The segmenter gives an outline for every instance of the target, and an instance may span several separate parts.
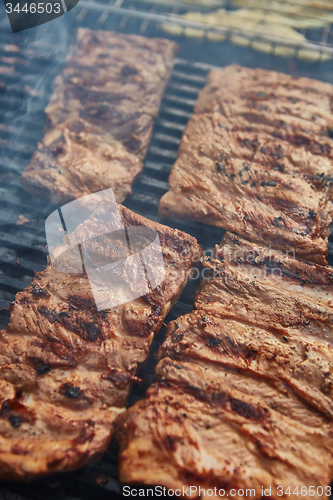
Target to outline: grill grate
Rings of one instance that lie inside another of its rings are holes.
[[[288,48],[293,47],[296,58],[301,48],[311,52],[319,53],[317,57],[320,62],[323,54],[327,54],[333,57],[333,37],[329,23],[320,28],[297,29],[305,36],[305,41],[297,42],[288,35],[272,35],[268,29],[265,33],[263,29],[266,25],[271,26],[269,18],[277,14],[281,14],[274,3],[270,0],[266,0],[259,26],[255,31],[241,27],[237,28],[217,26],[210,22],[200,22],[178,17],[188,12],[200,12],[204,15],[215,10],[209,7],[202,5],[191,5],[175,1],[151,0],[112,0],[108,2],[104,0],[93,1],[89,0],[81,0],[80,5],[82,9],[78,15],[78,19],[81,23],[89,12],[94,11],[98,13],[98,23],[101,28],[110,15],[117,15],[122,16],[120,28],[124,28],[132,17],[140,21],[140,33],[144,34],[151,24],[159,25],[166,23],[179,28],[183,37],[188,29],[200,30],[202,38],[208,38],[210,34],[223,35],[229,40],[240,36],[243,41],[241,45],[252,44],[262,41],[269,43],[271,54],[275,51],[277,45]],[[230,0],[215,1],[215,8],[224,8],[230,12],[236,7],[242,7],[250,10],[259,7],[254,5],[236,5]],[[316,19],[318,12],[310,8],[301,16],[305,19]],[[295,7],[295,2],[287,2],[283,5]],[[333,10],[327,12],[332,20]],[[283,26],[288,27],[288,20]],[[206,2],[206,6],[212,3]]]
[[[89,16],[83,15],[85,10],[75,9],[64,18],[49,24],[55,27],[49,38],[35,38],[34,31],[12,35],[5,20],[0,21],[0,77],[7,85],[6,91],[0,91],[0,285],[0,312],[0,327],[7,325],[9,317],[8,303],[13,300],[16,292],[23,289],[30,282],[34,271],[41,271],[46,265],[46,245],[44,229],[45,219],[56,207],[31,198],[20,186],[19,175],[27,164],[43,133],[45,118],[43,110],[49,99],[54,78],[62,63],[70,37],[55,52],[49,39],[62,39],[61,22],[67,24],[67,32],[71,34],[76,26],[81,25],[96,29],[102,28],[140,34],[143,30],[147,36],[161,36],[158,26],[120,13],[110,15],[106,12],[101,24],[101,11],[89,11]],[[215,65],[223,65],[234,62],[253,67],[258,66],[258,54],[250,48],[240,49],[227,42],[220,46],[208,41],[183,40],[181,50],[163,100],[159,116],[155,124],[152,141],[145,161],[144,171],[133,187],[133,194],[124,202],[127,207],[151,219],[184,230],[196,237],[205,250],[211,249],[222,238],[223,230],[193,222],[166,222],[159,219],[157,211],[160,197],[166,192],[168,176],[175,159],[182,133],[191,114],[198,91],[204,86],[207,72]],[[0,492],[0,498],[13,498],[7,491],[15,492],[21,499],[82,500],[117,498],[120,488],[117,479],[117,445],[112,442],[103,459],[78,471],[40,479],[28,484],[4,484]],[[310,64],[294,59],[285,60],[263,53],[260,57],[260,66],[281,71],[333,81],[333,69],[329,63]],[[152,354],[147,365],[139,376],[146,380],[142,387],[135,386],[130,397],[131,404],[144,395],[146,389],[152,381],[157,349],[162,342],[165,332],[164,326],[152,344]],[[179,301],[166,319],[166,323],[191,310],[193,293],[198,283],[193,280],[185,289]],[[20,215],[28,219],[26,223],[17,226]],[[329,260],[333,264],[333,252]]]

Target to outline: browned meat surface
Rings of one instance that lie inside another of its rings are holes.
[[[306,78],[298,78],[268,70],[243,68],[237,65],[232,65],[220,70],[213,70],[209,73],[207,86],[200,93],[195,108],[195,113],[207,113],[218,111],[230,119],[233,124],[271,133],[279,138],[285,138],[294,144],[303,136],[314,134],[318,136],[328,136],[333,133],[333,85]],[[326,141],[331,153],[333,142],[326,139],[318,139]]]
[[[110,133],[79,118],[69,118],[63,123],[57,126],[45,135],[43,143],[35,153],[32,161],[21,178],[21,182],[29,191],[33,185],[33,194],[43,196],[48,193],[54,203],[65,202],[112,186],[116,199],[123,200],[130,193],[133,180],[142,171],[142,163],[136,155],[128,151],[122,143],[114,139]]]
[[[333,270],[300,261],[226,233],[221,246],[216,248],[214,259],[205,262],[205,273],[195,302],[196,310],[175,320],[169,325],[167,337],[159,352],[160,359],[155,372],[157,381],[149,390],[146,397],[117,418],[117,433],[120,444],[120,478],[125,484],[140,483],[176,488],[201,487],[201,498],[221,498],[218,493],[221,488],[225,497],[240,499],[245,496],[258,499],[262,497],[262,488],[271,489],[267,496],[274,499],[285,498],[298,499],[297,487],[305,487],[304,498],[324,498],[333,475],[332,440],[333,325]],[[193,497],[199,497],[199,490],[192,489]],[[253,490],[246,495],[238,489]]]
[[[158,233],[163,254],[165,270],[164,278],[158,287],[139,298],[110,309],[98,311],[90,285],[86,274],[70,274],[59,272],[50,267],[36,275],[31,285],[17,295],[11,306],[11,318],[7,329],[0,332],[1,355],[0,364],[0,479],[5,480],[25,480],[47,473],[73,469],[102,454],[110,441],[114,417],[124,410],[131,385],[135,378],[137,366],[145,361],[149,354],[149,347],[154,335],[159,329],[165,316],[177,299],[186,283],[191,269],[202,252],[195,239],[180,231],[151,222],[119,205],[122,223],[133,230],[148,227]],[[104,235],[91,242],[91,260],[97,265],[102,255],[108,257],[111,264],[118,262],[123,242],[115,237]],[[103,223],[108,205],[101,204],[89,219],[76,230],[72,239],[103,233]]]
[[[161,199],[159,210],[163,217],[197,220],[234,231],[248,239],[286,251],[295,253],[301,258],[324,264],[327,251],[329,228],[332,221],[332,183],[333,175],[332,160],[326,157],[313,154],[303,148],[296,148],[288,142],[277,139],[265,132],[251,132],[233,127],[229,119],[217,112],[210,114],[194,114],[187,126],[180,145],[178,157],[169,177],[169,191]]]
[[[53,94],[45,111],[47,116],[46,132],[43,142],[39,147],[21,177],[23,188],[38,196],[51,198],[54,203],[63,203],[90,193],[113,187],[118,203],[131,192],[131,186],[142,168],[142,161],[146,154],[152,132],[153,122],[159,111],[159,106],[173,66],[173,60],[177,47],[176,43],[163,39],[152,39],[140,36],[79,28],[77,32],[77,44],[69,56],[67,64],[56,79]]]

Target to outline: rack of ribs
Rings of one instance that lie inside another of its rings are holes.
[[[110,188],[114,191],[117,202],[122,202],[131,191],[132,184],[141,171],[152,133],[153,123],[158,114],[162,97],[172,71],[174,57],[178,47],[176,43],[163,39],[78,28],[75,45],[70,54],[66,65],[55,80],[54,90],[46,110],[47,120],[44,138],[21,177],[21,183],[28,192],[47,199],[56,204],[61,204],[88,194]]]
[[[193,497],[212,498],[228,497],[241,498],[240,489],[251,491],[248,496],[257,500],[263,496],[263,490],[270,489],[270,498],[278,499],[289,487],[290,499],[297,499],[296,488],[304,485],[307,491],[303,498],[322,498],[333,477],[332,434],[333,402],[332,398],[333,334],[333,270],[301,261],[250,242],[227,232],[212,258],[205,261],[202,281],[195,300],[196,309],[170,323],[166,339],[159,351],[159,360],[155,373],[156,382],[148,390],[146,397],[117,418],[117,436],[120,443],[120,479],[125,484],[161,485],[167,488],[191,491]]]
[[[0,361],[0,476],[2,480],[28,480],[47,473],[75,469],[100,456],[105,450],[112,436],[114,419],[124,408],[133,381],[140,381],[135,377],[137,366],[147,360],[151,341],[160,328],[164,318],[178,298],[188,279],[191,270],[201,259],[202,251],[194,238],[180,231],[154,223],[119,205],[118,209],[124,228],[136,231],[145,228],[155,231],[159,238],[164,264],[164,278],[156,288],[150,287],[144,295],[111,308],[98,310],[87,273],[63,273],[49,266],[43,271],[36,273],[31,285],[17,295],[11,306],[10,322],[6,330],[0,331],[1,356]],[[103,235],[105,218],[109,208],[108,203],[101,203],[87,220],[77,228],[71,236],[73,242],[91,234],[100,235],[93,240],[87,238],[90,248],[90,260],[97,266],[105,258],[116,267],[121,255],[124,241],[114,233]],[[122,288],[134,286],[136,271],[132,265],[130,278],[122,284]],[[99,286],[98,293],[103,296],[103,286]]]
[[[169,190],[161,199],[159,209],[160,215],[166,218],[195,220],[224,228],[252,241],[286,251],[292,251],[300,258],[326,265],[329,229],[332,219],[333,141],[330,137],[333,129],[332,107],[333,85],[304,78],[296,78],[271,71],[257,69],[253,70],[233,65],[220,70],[213,70],[209,73],[207,86],[200,92],[195,108],[195,112],[184,131],[177,159],[169,178]]]

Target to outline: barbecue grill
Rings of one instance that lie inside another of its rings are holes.
[[[328,28],[307,30],[303,33],[308,41],[302,46],[294,46],[294,57],[284,58],[273,55],[276,44],[290,46],[287,39],[270,39],[271,53],[259,53],[250,45],[260,38],[260,34],[208,26],[173,17],[193,9],[207,13],[208,7],[161,1],[113,0],[109,2],[81,0],[78,6],[63,17],[43,26],[13,35],[3,7],[0,8],[0,79],[6,83],[6,90],[0,90],[0,277],[0,328],[6,327],[9,319],[8,305],[18,291],[24,289],[30,282],[34,272],[42,270],[46,265],[47,250],[44,227],[45,220],[55,207],[32,197],[21,188],[19,178],[42,137],[45,120],[44,109],[50,97],[54,78],[63,64],[76,27],[81,26],[154,36],[170,37],[161,30],[161,22],[179,24],[184,30],[188,27],[202,29],[206,35],[212,30],[226,34],[226,41],[217,43],[204,36],[199,39],[189,39],[182,35],[174,37],[181,47],[171,78],[163,99],[159,116],[155,123],[153,135],[142,173],[133,187],[133,193],[123,203],[130,209],[153,220],[181,229],[195,236],[207,253],[221,240],[224,230],[198,223],[160,220],[157,214],[159,200],[167,190],[168,176],[176,156],[183,130],[191,114],[198,93],[205,84],[207,72],[214,66],[222,66],[235,62],[250,67],[260,67],[302,76],[312,77],[333,83],[333,69],[332,60],[321,61],[323,53],[333,57],[333,35]],[[117,445],[113,441],[101,461],[74,472],[55,475],[37,480],[29,484],[3,484],[0,488],[0,499],[44,499],[60,500],[121,498],[121,487],[117,480]],[[141,387],[135,384],[130,397],[130,404],[143,397],[152,380],[157,350],[165,334],[164,326],[152,344],[152,356],[138,375],[145,380]],[[166,319],[166,323],[191,310],[194,291],[198,283],[193,280],[186,288],[177,304]],[[309,62],[298,59],[298,53],[303,47],[318,54],[317,61]],[[240,34],[249,41],[246,48],[234,45],[231,41],[232,35]],[[333,266],[333,233],[329,245],[328,263]],[[267,1],[266,12],[271,11]]]

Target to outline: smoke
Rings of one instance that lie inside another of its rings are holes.
[[[64,63],[67,53],[67,49],[69,44],[71,32],[71,24],[69,16],[64,15],[51,21],[51,22],[41,25],[21,33],[23,40],[22,42],[24,46],[26,55],[32,57],[39,57],[61,63]]]
[[[69,15],[64,15],[50,22],[19,33],[10,33],[10,27],[4,26],[10,22],[5,14],[1,24],[9,36],[1,37],[4,42],[2,46],[4,53],[2,59],[3,67],[9,66],[12,73],[11,78],[6,79],[7,88],[6,92],[11,98],[4,102],[1,119],[2,125],[11,134],[8,143],[17,144],[18,148],[11,150],[9,157],[11,167],[22,172],[28,162],[22,162],[22,156],[19,145],[25,145],[26,151],[25,158],[29,157],[37,146],[37,142],[42,137],[45,120],[44,110],[49,101],[54,79],[64,65],[74,33]],[[1,150],[1,156],[8,156],[8,152]]]

